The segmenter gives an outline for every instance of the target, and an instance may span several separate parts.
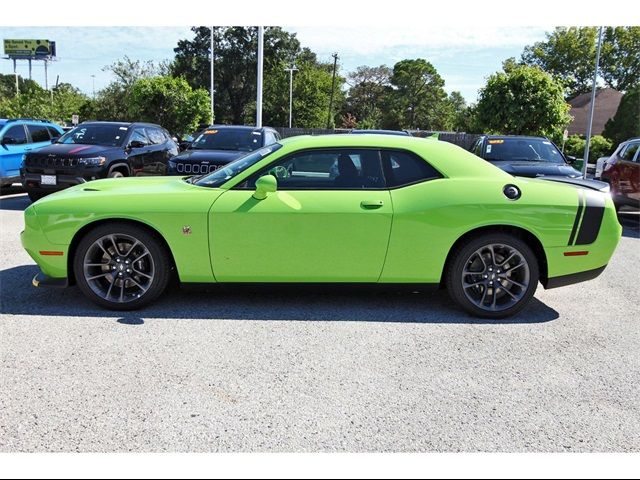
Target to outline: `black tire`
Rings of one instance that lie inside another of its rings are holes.
[[[445,272],[445,283],[450,296],[457,304],[470,314],[481,318],[500,319],[515,315],[527,305],[535,293],[539,277],[539,268],[537,259],[531,248],[521,239],[515,235],[500,233],[490,233],[471,238],[460,245],[452,253]],[[512,260],[504,260],[512,254]]]
[[[81,240],[75,252],[73,260],[73,268],[76,281],[80,289],[89,300],[104,308],[121,311],[138,309],[154,301],[164,292],[172,276],[172,262],[168,251],[157,235],[140,226],[121,222],[114,222],[101,225],[88,232]]]
[[[40,191],[32,190],[28,190],[27,192],[29,199],[33,202],[35,202],[40,199],[46,196],[48,194],[47,193]]]

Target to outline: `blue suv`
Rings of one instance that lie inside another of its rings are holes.
[[[49,121],[29,119],[0,119],[0,187],[8,186],[13,183],[20,182],[20,170],[24,155],[31,150],[51,144],[52,139],[58,138],[64,133],[61,127]]]

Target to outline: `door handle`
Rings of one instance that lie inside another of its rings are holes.
[[[365,200],[361,202],[361,207],[366,208],[379,208],[383,206],[384,202],[381,200]]]

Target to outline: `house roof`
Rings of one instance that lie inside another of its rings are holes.
[[[611,88],[605,88],[596,90],[594,114],[592,128],[592,135],[599,135],[603,132],[606,122],[616,114],[619,105],[623,94],[620,92]],[[575,134],[586,135],[590,106],[590,101],[591,93],[584,93],[568,101],[571,106],[570,113],[574,118],[567,128],[570,135]]]

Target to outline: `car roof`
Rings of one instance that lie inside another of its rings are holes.
[[[401,149],[413,146],[421,146],[428,142],[438,142],[438,140],[433,138],[422,138],[410,136],[401,136],[382,134],[354,135],[336,134],[329,134],[327,135],[303,135],[290,137],[283,139],[278,142],[283,145],[300,146],[311,148],[339,148],[343,147],[382,148],[397,148]]]
[[[488,139],[535,139],[548,140],[548,138],[547,137],[539,136],[517,135],[504,135],[488,134],[482,136]]]
[[[378,134],[391,135],[406,136],[410,136],[409,132],[403,131],[394,130],[374,129],[354,129],[349,133],[356,134]]]
[[[231,129],[240,130],[255,131],[259,131],[270,130],[275,131],[274,127],[265,126],[259,127],[255,126],[239,125],[230,125],[222,124],[220,125],[214,124],[204,128],[206,129],[210,128],[221,129]]]
[[[87,125],[92,124],[105,125],[124,126],[128,127],[139,126],[151,126],[153,127],[164,128],[159,125],[151,123],[143,122],[130,122],[108,121],[85,121],[78,125]]]
[[[23,118],[16,118],[10,119],[4,118],[0,118],[0,126],[11,123],[16,123],[16,124],[33,122],[46,124],[53,125],[57,125],[53,122],[45,119]]]

